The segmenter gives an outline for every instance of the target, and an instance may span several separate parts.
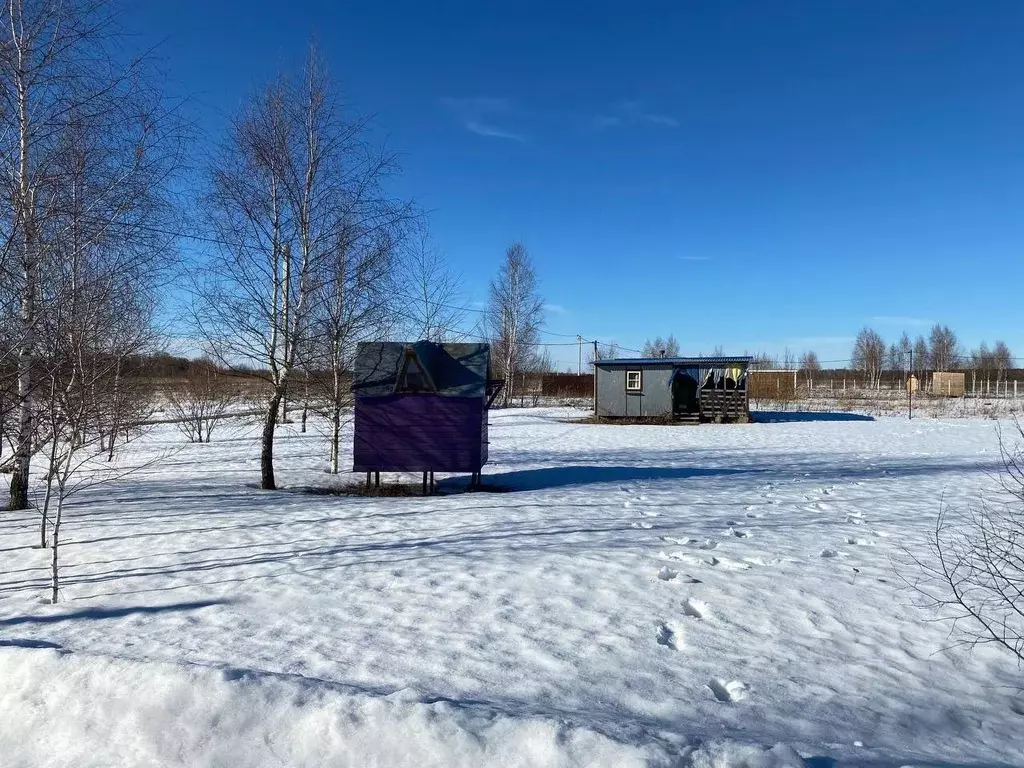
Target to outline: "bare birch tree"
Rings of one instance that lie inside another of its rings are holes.
[[[410,317],[407,323],[414,338],[438,342],[453,341],[464,336],[461,330],[466,318],[466,312],[460,305],[463,299],[460,289],[460,279],[450,271],[440,252],[431,241],[426,226],[422,225],[410,239],[407,260],[408,286],[405,291],[411,299],[402,305]]]
[[[873,387],[877,386],[880,380],[881,374],[885,367],[887,349],[883,339],[877,332],[869,328],[862,328],[855,340],[851,356],[851,365],[855,370],[863,372],[866,376],[868,386]]]
[[[38,374],[50,364],[38,352],[51,341],[40,336],[44,329],[56,327],[46,317],[73,287],[50,285],[70,252],[89,260],[102,245],[102,261],[109,266],[119,260],[134,281],[165,261],[162,254],[174,249],[153,250],[154,233],[168,218],[168,177],[177,163],[175,122],[161,96],[151,88],[146,59],[124,60],[123,51],[113,52],[122,39],[109,3],[104,0],[7,0],[0,11],[0,149],[4,190],[0,212],[0,280],[7,288],[4,310],[17,306],[17,315],[10,318],[9,347],[4,353],[14,358],[16,384],[13,404],[10,507],[28,506],[31,457],[43,443],[45,428],[37,424],[42,408],[37,398]],[[104,267],[88,280],[104,280],[113,271]],[[120,247],[108,247],[116,239]]]
[[[951,371],[960,369],[960,346],[956,335],[949,326],[936,323],[932,328],[929,337],[928,364],[935,371]]]
[[[351,406],[351,376],[357,344],[362,341],[384,340],[400,321],[394,312],[397,252],[392,228],[384,225],[401,226],[401,210],[383,206],[374,217],[369,210],[360,222],[353,221],[339,233],[337,245],[324,265],[327,271],[323,277],[313,318],[311,365],[318,372],[311,381],[317,401],[322,403],[320,411],[327,421],[330,469],[333,474],[339,473],[341,434],[346,412]]]
[[[508,248],[498,276],[491,281],[486,319],[492,344],[492,354],[497,374],[504,378],[503,403],[508,406],[516,393],[516,378],[526,371],[538,350],[541,329],[544,319],[543,301],[539,294],[538,280],[530,257],[522,243],[516,242]]]
[[[373,277],[386,277],[386,272],[366,269],[369,261],[353,254],[354,243],[369,243],[369,252],[382,243],[380,236],[394,218],[381,213],[379,187],[393,167],[393,157],[368,147],[365,137],[366,120],[346,120],[334,85],[314,49],[301,76],[281,76],[253,98],[232,123],[227,141],[210,167],[213,190],[206,200],[211,225],[221,248],[208,265],[206,281],[197,287],[193,316],[210,354],[223,366],[254,371],[269,384],[261,446],[261,488],[275,490],[274,437],[280,409],[296,374],[330,358],[333,371],[343,371],[352,340],[351,318],[360,314],[350,292],[355,285],[385,291],[385,283],[372,284]],[[348,384],[339,376],[336,391]],[[318,378],[311,370],[311,383]]]
[[[813,379],[821,370],[821,365],[817,353],[812,350],[808,350],[802,354],[799,365],[804,374],[808,388],[809,390],[813,385]]]
[[[680,356],[680,345],[673,333],[664,339],[660,336],[645,341],[642,351],[642,356],[650,358],[668,357],[669,358]]]

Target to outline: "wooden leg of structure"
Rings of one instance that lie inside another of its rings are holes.
[[[422,495],[426,496],[428,492],[428,473],[424,470],[422,477]]]
[[[371,472],[367,470],[366,475],[366,486],[368,489],[371,485]]]
[[[429,475],[429,485],[430,493],[433,494],[436,489],[434,472],[430,470]]]
[[[378,470],[375,474],[375,487],[379,489],[380,487],[380,473]]]

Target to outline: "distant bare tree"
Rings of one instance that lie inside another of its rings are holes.
[[[800,359],[800,369],[804,374],[808,388],[812,387],[814,376],[821,371],[821,365],[816,352],[809,350],[803,353]]]
[[[987,380],[990,384],[992,374],[994,369],[994,359],[991,351],[985,341],[982,341],[979,346],[970,352],[969,358],[971,371],[972,387],[977,387],[979,380],[984,384]]]
[[[778,358],[766,352],[758,352],[753,355],[751,365],[751,369],[756,370],[771,370],[779,368],[779,362]]]
[[[1024,662],[1024,453],[1020,442],[1010,446],[1001,434],[1000,443],[1003,466],[1001,476],[1004,497],[997,502],[983,501],[979,507],[959,514],[945,506],[939,514],[932,539],[933,559],[927,559],[906,553],[915,570],[902,574],[923,599],[924,606],[936,611],[952,625],[952,630],[961,642],[970,646],[989,644],[999,646],[1014,656],[1019,664]],[[1017,422],[1015,439],[1024,438],[1024,428]]]
[[[201,361],[190,367],[187,379],[183,383],[171,386],[166,394],[169,414],[176,422],[175,426],[192,443],[209,443],[215,428],[239,400],[240,392],[236,382],[223,374],[211,361]]]
[[[659,358],[664,357],[671,358],[681,356],[680,344],[674,335],[670,334],[666,339],[659,336],[652,339],[648,339],[643,346],[643,357],[652,358]]]
[[[909,373],[910,360],[912,348],[912,343],[907,333],[904,332],[899,341],[890,345],[887,355],[885,368],[893,372],[902,372],[904,375]]]
[[[1013,357],[1010,349],[1006,343],[1001,340],[997,340],[994,345],[992,350],[993,366],[996,372],[997,382],[1001,382],[1006,380],[1008,370],[1013,367]]]
[[[597,360],[607,360],[619,357],[619,343],[615,341],[611,341],[606,343],[599,343],[597,346]],[[594,353],[592,344],[585,347],[585,365],[592,366],[595,361]]]
[[[411,302],[403,302],[403,309],[411,316],[408,321],[413,337],[436,342],[454,341],[464,336],[461,330],[466,318],[466,312],[460,305],[463,300],[460,288],[460,279],[452,273],[436,247],[431,242],[425,225],[421,225],[419,231],[411,237],[407,258],[407,268],[409,285],[405,292],[410,294]]]
[[[886,346],[881,336],[875,330],[863,327],[856,337],[851,357],[851,364],[853,368],[866,374],[868,385],[873,387],[878,385],[881,374],[885,366],[886,352]]]
[[[913,344],[913,351],[914,373],[920,381],[922,386],[924,385],[924,378],[930,364],[929,359],[929,354],[928,343],[922,335],[918,335]]]
[[[490,284],[490,294],[486,318],[492,341],[492,354],[497,374],[504,378],[503,403],[509,405],[515,395],[516,376],[529,368],[537,353],[544,316],[544,304],[539,292],[538,280],[530,257],[522,243],[516,242],[508,248],[498,275]]]
[[[960,369],[960,347],[955,333],[946,325],[935,324],[932,328],[929,336],[928,365],[935,371],[951,371]]]
[[[785,370],[796,370],[796,365],[797,363],[795,355],[787,345],[784,350],[782,361],[782,368]]]

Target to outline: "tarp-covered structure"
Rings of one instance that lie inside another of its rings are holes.
[[[487,411],[498,383],[491,380],[490,349],[486,343],[441,343],[419,341],[415,342],[369,342],[359,344],[354,365],[352,386],[355,412],[353,470],[360,472],[409,471],[422,472],[479,473],[487,461]]]

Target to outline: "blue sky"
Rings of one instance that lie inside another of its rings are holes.
[[[814,348],[824,360],[847,358],[855,331],[870,324],[889,340],[939,321],[953,326],[966,346],[1003,337],[1020,356],[1024,348],[1024,97],[1024,3],[925,1],[580,3],[382,2],[347,3],[307,0],[146,0],[126,20],[164,61],[170,90],[190,97],[189,110],[211,136],[254,88],[303,55],[313,33],[355,108],[375,115],[375,132],[402,156],[404,172],[394,189],[429,209],[433,238],[465,281],[467,302],[480,301],[508,243],[521,238],[534,258],[550,308],[547,330],[640,346],[646,337],[675,333],[687,353]],[[559,362],[576,361],[574,348],[554,347]]]

